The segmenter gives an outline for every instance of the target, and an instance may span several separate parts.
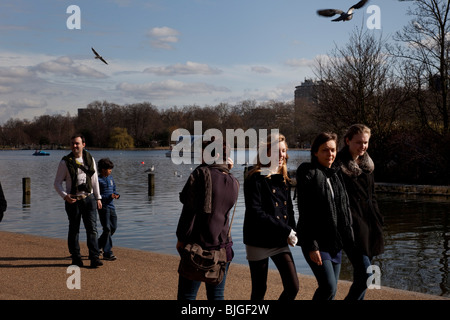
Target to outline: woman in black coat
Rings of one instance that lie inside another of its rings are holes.
[[[353,242],[353,234],[351,224],[351,217],[348,199],[339,169],[334,163],[336,155],[337,136],[332,133],[321,133],[315,139],[311,148],[311,163],[302,163],[297,170],[297,185],[299,218],[297,228],[297,232],[299,236],[299,244],[302,248],[303,255],[311,268],[318,282],[318,287],[313,296],[313,300],[333,300],[336,293],[341,264],[342,250],[344,246]]]
[[[368,146],[371,133],[368,127],[357,123],[349,128],[344,138],[345,146],[338,154],[337,159],[341,169],[349,198],[355,236],[355,246],[344,249],[353,267],[354,271],[353,283],[346,298],[350,300],[363,300],[367,287],[367,279],[373,274],[367,270],[371,265],[372,258],[377,255],[381,254],[384,250],[383,233],[383,218],[378,207],[375,194],[374,171],[374,164],[367,151]]]
[[[286,164],[287,156],[287,144],[282,134],[268,138],[267,150],[260,145],[257,164],[250,171],[244,183],[245,204],[246,208],[243,229],[244,242],[246,246],[247,257],[250,269],[252,285],[251,300],[262,300],[266,294],[269,257],[274,262],[280,274],[284,289],[279,299],[294,300],[299,290],[299,284],[295,264],[288,244],[294,247],[297,241],[295,230],[294,212],[292,203]],[[263,162],[261,153],[266,153],[267,156],[271,155],[270,162]]]

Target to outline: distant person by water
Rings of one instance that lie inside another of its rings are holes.
[[[101,196],[100,194],[96,162],[89,152],[85,150],[85,140],[84,136],[80,134],[76,134],[71,139],[71,146],[72,152],[63,158],[59,164],[54,182],[54,186],[59,195],[65,200],[65,209],[69,219],[68,246],[72,259],[72,265],[83,266],[83,262],[81,256],[79,242],[79,233],[81,220],[82,218],[86,230],[87,240],[87,244],[89,251],[90,267],[97,267],[103,265],[99,257],[98,239],[96,222],[97,210],[102,208]],[[65,188],[62,186],[65,180]]]
[[[1,183],[0,181],[0,222],[2,221],[4,214],[7,208],[7,202],[5,197],[4,194]]]
[[[117,228],[117,218],[116,209],[113,201],[121,196],[117,193],[116,186],[112,173],[114,166],[113,162],[108,158],[99,159],[98,166],[99,174],[98,176],[100,192],[102,200],[102,206],[98,211],[100,220],[103,230],[102,234],[99,238],[98,242],[99,248],[103,253],[103,259],[111,261],[118,259],[113,253],[112,248],[113,246],[112,237]]]
[[[384,252],[383,227],[383,219],[378,206],[375,193],[374,170],[374,163],[367,152],[368,147],[371,134],[370,128],[361,124],[355,124],[350,127],[344,137],[345,145],[338,154],[337,159],[342,171],[346,188],[350,201],[350,207],[353,219],[353,227],[355,235],[355,246],[344,249],[353,267],[353,283],[346,298],[349,300],[363,300],[367,287],[367,279],[373,274],[367,272],[373,257]]]

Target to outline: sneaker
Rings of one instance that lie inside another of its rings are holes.
[[[109,255],[103,255],[103,259],[109,261],[113,261],[117,259],[118,258],[114,255],[113,254]]]
[[[95,258],[91,260],[91,264],[90,267],[92,268],[96,268],[103,265],[102,261],[97,257],[98,258]]]

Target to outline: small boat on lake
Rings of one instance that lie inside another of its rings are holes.
[[[49,153],[41,150],[37,150],[31,155],[36,156],[48,156],[51,154]]]

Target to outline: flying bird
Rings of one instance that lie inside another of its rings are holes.
[[[108,64],[103,58],[103,57],[98,54],[94,49],[94,48],[91,47],[92,50],[95,55],[95,59],[99,59],[100,60],[106,64],[108,65]]]
[[[319,10],[317,11],[318,15],[324,16],[327,17],[331,17],[337,14],[341,15],[337,18],[332,20],[333,21],[343,21],[343,22],[351,20],[353,17],[353,13],[355,9],[359,9],[363,7],[368,1],[369,0],[361,0],[356,4],[351,7],[345,12],[341,10],[337,9],[327,9]]]

